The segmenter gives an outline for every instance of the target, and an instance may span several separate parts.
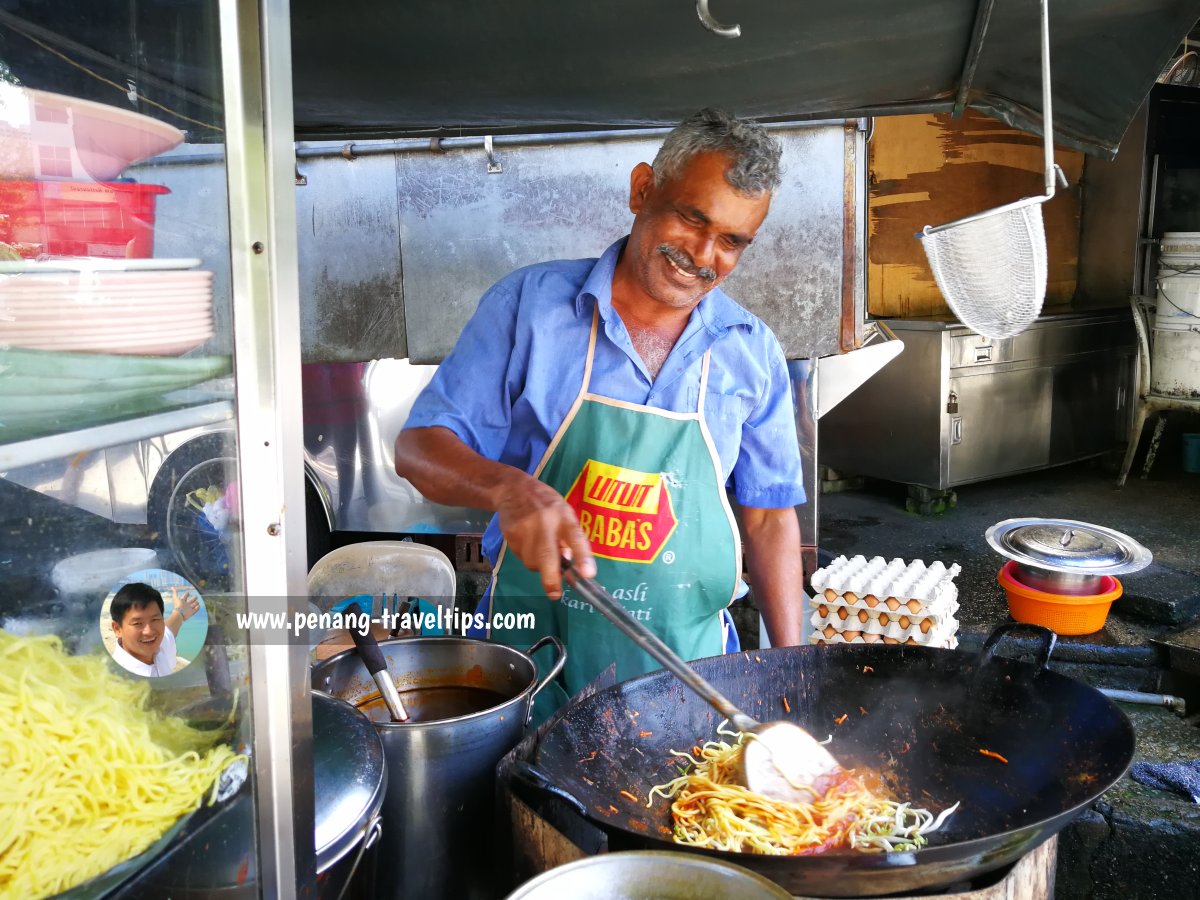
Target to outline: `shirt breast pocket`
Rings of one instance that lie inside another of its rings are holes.
[[[743,423],[748,419],[754,407],[754,399],[746,396],[717,393],[709,390],[705,398],[705,413],[706,419],[730,423],[730,422]]]

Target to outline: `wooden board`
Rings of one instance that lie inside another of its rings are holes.
[[[926,225],[937,225],[1044,192],[1042,138],[1015,130],[992,118],[969,111],[957,120],[947,115],[918,115],[877,118],[869,150],[868,249],[868,310],[873,316],[903,318],[950,314],[929,268],[921,242],[914,237]],[[1075,292],[1080,234],[1080,193],[1078,185],[1083,169],[1083,154],[1059,148],[1055,155],[1070,184],[1043,207],[1048,252],[1049,272],[1046,305],[1069,302]]]

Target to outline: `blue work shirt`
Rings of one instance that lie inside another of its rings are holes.
[[[769,328],[716,287],[699,302],[656,379],[650,376],[611,300],[612,279],[625,237],[610,246],[600,258],[548,262],[516,270],[487,291],[453,349],[414,404],[405,428],[444,426],[480,455],[533,473],[581,390],[594,307],[600,318],[590,391],[598,395],[675,412],[694,412],[697,407],[702,356],[712,349],[704,416],[720,460],[722,474],[741,506],[780,509],[805,502],[791,382],[781,347]],[[483,551],[494,563],[503,541],[494,515],[483,537]]]

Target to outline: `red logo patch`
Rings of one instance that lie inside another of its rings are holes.
[[[636,563],[650,563],[654,561],[675,529],[677,522],[666,483],[660,473],[646,473],[588,460],[566,496],[567,502],[575,511],[596,555],[603,558]]]

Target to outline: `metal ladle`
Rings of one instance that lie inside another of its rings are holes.
[[[400,698],[394,682],[389,673],[386,660],[376,639],[369,629],[369,625],[365,635],[356,628],[349,629],[361,660],[379,688],[381,696],[393,720],[397,722],[406,722],[409,718]]]
[[[746,714],[698,674],[661,639],[638,621],[596,581],[581,576],[565,558],[562,567],[566,581],[582,597],[633,641],[731,722],[738,731],[753,735],[754,739],[746,741],[743,756],[744,779],[747,789],[772,799],[790,802],[812,801],[812,793],[808,788],[819,780],[840,773],[844,769],[831,754],[807,732],[793,723],[780,721],[763,724]]]

